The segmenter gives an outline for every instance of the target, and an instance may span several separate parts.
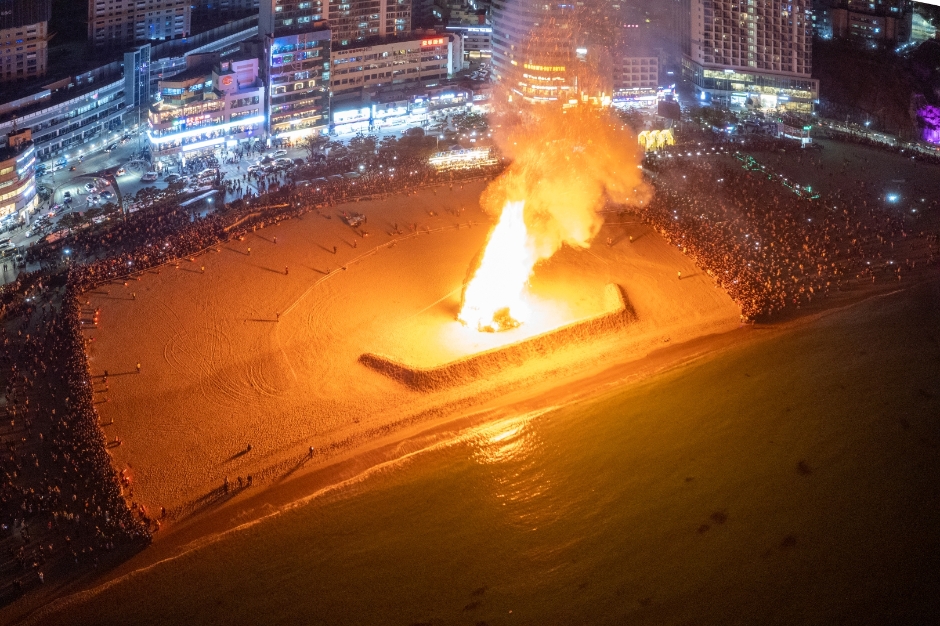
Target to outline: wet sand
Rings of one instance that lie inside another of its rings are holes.
[[[940,608],[931,585],[940,564],[936,476],[940,397],[940,293],[936,281],[772,328],[710,336],[654,352],[642,361],[545,386],[544,394],[524,400],[509,394],[480,415],[405,439],[387,460],[425,449],[406,462],[392,462],[321,496],[312,506],[287,505],[316,490],[315,472],[259,494],[253,508],[270,512],[268,520],[188,545],[180,557],[161,563],[174,536],[114,573],[115,582],[62,602],[37,615],[37,623],[113,623],[170,624],[184,619],[205,623],[538,623],[565,622],[660,624],[709,623],[923,623]],[[282,493],[281,503],[265,499]]]

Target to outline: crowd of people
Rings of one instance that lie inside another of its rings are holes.
[[[98,314],[81,301],[81,294],[98,285],[197,254],[222,241],[242,236],[250,230],[335,203],[378,194],[412,191],[423,185],[462,181],[494,174],[477,170],[441,174],[426,166],[399,177],[377,176],[327,181],[318,187],[300,187],[287,180],[264,196],[196,217],[170,199],[99,230],[83,229],[64,240],[30,249],[31,261],[40,261],[40,270],[24,273],[0,290],[0,339],[5,347],[0,362],[5,388],[5,418],[0,428],[4,449],[0,461],[0,544],[6,556],[0,560],[0,603],[75,567],[97,567],[103,554],[132,550],[146,544],[160,525],[163,513],[153,514],[132,501],[130,480],[112,469],[107,447],[121,442],[105,440],[95,407],[95,396],[107,390],[107,375],[91,377],[87,364],[82,326],[95,323]]]
[[[81,308],[75,288],[64,277],[31,273],[16,286],[25,305],[16,311],[8,310],[0,330],[3,352],[0,363],[4,388],[5,419],[0,426],[3,448],[0,458],[0,546],[0,601],[11,600],[31,587],[78,566],[96,567],[109,553],[137,549],[148,542],[155,523],[141,508],[128,508],[119,479],[112,468],[94,406],[95,387],[89,378],[81,326]]]
[[[34,585],[73,562],[94,566],[102,553],[144,545],[160,525],[161,514],[152,515],[129,498],[130,482],[112,468],[95,406],[95,394],[107,388],[107,376],[90,377],[81,327],[97,316],[80,294],[110,281],[131,279],[137,273],[185,259],[257,228],[338,203],[496,175],[502,166],[441,173],[417,157],[394,159],[395,167],[374,167],[358,178],[334,176],[305,182],[296,174],[264,175],[264,196],[247,195],[215,210],[197,213],[178,204],[172,196],[111,223],[75,232],[65,239],[31,248],[28,261],[41,264],[38,271],[21,274],[15,282],[0,289],[0,339],[5,347],[0,362],[5,388],[5,420],[0,427],[3,449],[0,458],[0,543],[8,557],[0,563],[0,595],[21,592],[24,581]],[[940,244],[936,236],[918,237],[899,216],[884,210],[860,188],[843,197],[809,199],[758,171],[750,171],[718,154],[707,157],[685,156],[677,149],[673,158],[648,161],[655,193],[643,217],[661,234],[695,260],[739,305],[746,320],[771,316],[788,307],[798,307],[862,281],[898,280],[924,263],[940,263]],[[246,174],[242,181],[229,181],[230,189],[263,182]]]
[[[898,211],[891,212],[863,189],[856,189],[835,197],[810,197],[782,183],[781,178],[725,160],[675,157],[646,164],[654,173],[655,195],[643,216],[668,241],[680,247],[739,304],[745,321],[770,317],[788,307],[801,307],[836,290],[845,290],[861,281],[898,280],[918,266],[937,262],[938,257],[926,237],[912,231]]]

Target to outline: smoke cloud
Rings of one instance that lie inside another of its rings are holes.
[[[614,117],[610,110],[581,105],[564,111],[546,106],[497,118],[500,123],[496,128],[496,141],[502,152],[512,162],[508,169],[488,186],[481,200],[484,211],[499,217],[507,203],[524,201],[524,219],[529,236],[529,242],[537,261],[549,258],[564,244],[578,248],[588,248],[601,229],[604,220],[598,213],[607,203],[640,205],[648,199],[649,192],[638,167],[643,157],[632,130]]]

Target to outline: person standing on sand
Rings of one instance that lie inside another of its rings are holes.
[[[139,374],[141,370],[141,366],[140,362],[137,362],[136,367],[137,373]]]

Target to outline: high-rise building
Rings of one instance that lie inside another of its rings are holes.
[[[492,31],[491,37],[494,74],[509,98],[519,97],[527,101],[538,102],[568,101],[576,94],[575,7],[573,3],[544,3],[537,0],[493,0],[491,7]]]
[[[27,221],[30,215],[38,209],[38,201],[35,174],[36,152],[32,142],[31,131],[26,130],[7,137],[7,144],[0,147],[0,221],[5,227],[11,223]]]
[[[329,99],[330,54],[332,41],[331,31],[322,14],[324,4],[316,0],[263,0],[260,11],[259,28],[263,43],[261,66],[267,93],[265,110],[269,138],[284,140],[296,139],[314,132],[321,132],[328,127],[330,114]]]
[[[124,54],[125,103],[129,110],[140,106],[147,107],[150,103],[150,62],[151,48],[150,44],[145,44],[125,53]]]
[[[51,0],[0,0],[0,82],[6,82],[36,78],[45,75],[47,66],[48,22],[51,17]]]
[[[191,0],[191,5],[194,12],[199,13],[209,13],[213,12],[222,13],[236,13],[257,10],[261,7],[259,0]]]
[[[222,23],[258,14],[260,7],[260,0],[189,0],[191,7],[191,18],[194,32],[201,32],[208,28],[214,27]]]
[[[435,85],[450,78],[462,68],[463,59],[462,40],[461,35],[449,33],[445,34],[375,40],[371,45],[353,46],[334,46],[331,57],[331,70],[330,85],[334,109],[341,102],[349,101],[364,102],[372,101],[381,91],[398,90],[410,87]]]
[[[785,109],[809,112],[818,96],[818,81],[812,78],[812,13],[810,0],[750,0],[746,3],[739,0],[692,0],[690,20],[690,48],[683,60],[683,73],[692,83],[700,100],[704,102],[714,101],[731,105],[746,105],[769,109]]]
[[[334,40],[337,44],[342,45],[371,38],[405,34],[411,30],[411,0],[329,0],[325,17],[329,21]]]
[[[329,125],[329,94],[331,33],[326,23],[321,21],[310,25],[308,31],[266,37],[265,44],[268,95],[267,100],[268,130],[270,138],[290,140],[324,130]]]
[[[88,0],[88,38],[94,47],[99,48],[128,46],[137,42],[169,40],[188,36],[191,31],[191,9],[190,0]]]
[[[260,32],[265,33],[301,32],[312,23],[327,19],[332,33],[332,40],[341,45],[372,38],[403,34],[411,31],[411,0],[264,0],[260,6]]]

